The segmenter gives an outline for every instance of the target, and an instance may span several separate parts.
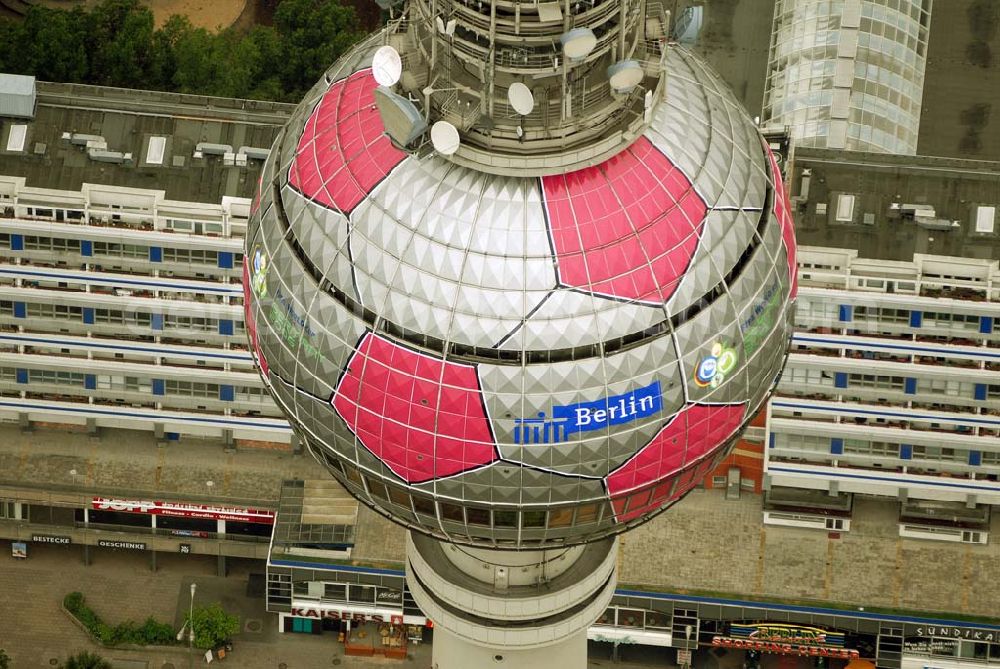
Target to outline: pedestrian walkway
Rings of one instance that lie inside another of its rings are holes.
[[[150,616],[179,628],[188,608],[191,582],[197,584],[195,603],[220,602],[227,611],[240,614],[242,630],[234,639],[231,655],[217,665],[245,669],[305,669],[337,667],[344,669],[365,669],[395,667],[406,669],[431,669],[431,645],[410,645],[407,660],[347,657],[333,635],[278,634],[276,615],[265,613],[263,599],[247,596],[248,574],[262,570],[262,564],[251,561],[233,561],[229,577],[215,577],[215,563],[211,559],[174,555],[162,557],[157,572],[152,572],[142,554],[98,550],[92,566],[83,566],[76,551],[69,547],[32,545],[27,560],[9,558],[9,544],[4,541],[0,547],[6,553],[0,560],[0,646],[12,657],[12,669],[41,669],[55,666],[70,655],[82,650],[93,650],[112,662],[116,669],[178,669],[205,664],[203,657],[183,647],[168,650],[134,651],[101,648],[67,618],[59,604],[66,593],[76,590],[83,593],[89,606],[112,625],[127,620],[141,621]],[[651,663],[615,662],[597,657],[590,662],[591,669],[638,669]],[[634,657],[656,657],[655,667],[663,667],[663,649],[650,649],[650,654],[632,649]]]

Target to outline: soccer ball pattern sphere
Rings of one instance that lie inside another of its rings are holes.
[[[363,46],[336,65],[303,102],[274,145],[252,208],[244,265],[246,323],[255,358],[272,394],[314,456],[359,499],[404,525],[451,541],[482,546],[536,548],[594,541],[641,523],[680,498],[709,473],[769,396],[785,360],[795,291],[795,246],[790,212],[775,158],[729,90],[698,58],[678,48],[667,48],[668,89],[643,134],[603,163],[548,177],[505,176],[469,169],[431,152],[407,153],[390,143],[375,105],[370,46]]]

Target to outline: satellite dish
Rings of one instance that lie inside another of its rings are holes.
[[[635,87],[641,83],[644,75],[641,65],[636,60],[622,60],[608,67],[607,74],[611,88],[617,93],[623,94],[631,92]]]
[[[416,141],[427,129],[427,125],[421,114],[414,104],[407,99],[393,92],[389,88],[380,86],[375,89],[374,97],[385,131],[397,146],[406,147],[413,145]]]
[[[459,148],[461,141],[457,128],[449,122],[445,121],[437,121],[432,125],[430,133],[433,147],[439,154],[447,156],[453,155]]]
[[[597,38],[591,29],[587,28],[575,28],[562,35],[560,39],[565,56],[571,61],[578,61],[584,59],[593,50],[597,43]]]
[[[534,98],[530,89],[523,83],[519,82],[515,82],[508,88],[508,101],[515,112],[523,116],[531,113],[534,108]]]
[[[372,62],[372,69],[373,75],[377,83],[381,86],[391,87],[399,81],[402,73],[402,61],[399,53],[394,47],[386,45],[381,47],[375,52]]]

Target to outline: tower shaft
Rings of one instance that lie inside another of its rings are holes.
[[[459,547],[410,531],[407,544],[406,580],[416,603],[434,624],[433,666],[437,669],[466,669],[470,667],[506,666],[521,669],[584,669],[587,661],[586,631],[609,605],[616,585],[617,539],[611,538],[583,546],[541,551],[512,551]]]

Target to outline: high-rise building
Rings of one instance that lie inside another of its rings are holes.
[[[922,101],[932,0],[777,0],[775,8],[762,121],[767,128],[788,128],[797,146],[904,154],[916,154]]]
[[[766,455],[767,521],[837,530],[849,530],[852,494],[876,495],[900,502],[899,535],[984,544],[988,539],[990,508],[1000,502],[1000,253],[996,227],[998,163],[857,154],[846,161],[842,152],[801,148],[791,166],[792,200],[798,203],[797,232],[800,241],[800,292],[792,350],[776,396],[770,401]]]
[[[96,87],[39,83],[35,103],[26,105],[30,117],[3,122],[0,192],[0,419],[79,426],[96,433],[103,426],[155,432],[162,441],[186,435],[289,444],[290,432],[254,370],[243,328],[241,274],[243,237],[263,157],[292,107],[269,103],[250,103],[135,91],[128,95]]]

